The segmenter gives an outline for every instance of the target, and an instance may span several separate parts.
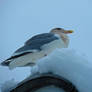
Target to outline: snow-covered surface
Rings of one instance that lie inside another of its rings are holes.
[[[1,92],[10,92],[10,90],[16,87],[18,82],[15,82],[14,79],[10,79],[12,80],[7,81],[1,85]]]
[[[50,87],[45,87],[40,89],[34,92],[65,92],[59,88],[57,88],[54,86],[48,86]]]
[[[67,79],[71,81],[78,89],[81,92],[91,92],[92,90],[92,63],[87,60],[85,55],[83,55],[74,50],[70,49],[56,49],[53,53],[46,57],[38,61],[38,72],[42,73],[53,72],[55,74],[62,76]],[[37,72],[36,70],[35,72]]]
[[[80,54],[80,53],[72,49],[68,49],[64,48],[66,49],[57,49],[52,53],[48,56],[45,57],[38,61],[37,66],[36,66],[30,70],[32,71],[31,75],[32,75],[38,72],[43,73],[53,72],[53,73],[63,77],[67,79],[73,83],[77,88],[79,91],[80,92],[91,92],[92,90],[92,62],[89,61],[85,58],[87,58],[84,54]],[[3,84],[1,88],[4,90],[5,87],[5,90],[6,90],[7,87],[4,85]],[[11,85],[13,83],[8,83],[8,82],[6,83]],[[6,91],[2,91],[2,92],[6,92]],[[9,89],[9,87],[7,88]]]

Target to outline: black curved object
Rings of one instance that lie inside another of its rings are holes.
[[[64,90],[66,92],[79,92],[77,89],[71,82],[64,78],[60,76],[53,74],[40,74],[42,75],[37,75],[33,77],[32,75],[32,78],[28,79],[23,82],[20,83],[16,88],[11,90],[10,92],[33,92],[41,88],[53,85]]]

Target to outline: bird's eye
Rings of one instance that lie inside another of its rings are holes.
[[[61,30],[61,28],[56,28],[56,30]]]

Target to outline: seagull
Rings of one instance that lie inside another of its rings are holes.
[[[13,69],[17,67],[20,67],[31,66],[31,67],[37,64],[35,63],[40,59],[46,56],[47,56],[57,48],[67,48],[69,44],[69,36],[68,38],[67,34],[73,33],[73,30],[66,30],[62,28],[56,28],[52,29],[49,33],[44,33],[36,35],[32,37],[23,44],[25,45],[15,51],[11,56],[11,57],[7,59],[0,64],[3,66],[7,66],[10,68],[8,69]]]

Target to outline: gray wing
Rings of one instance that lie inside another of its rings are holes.
[[[47,42],[49,38],[51,42],[53,40],[58,38],[52,33],[44,33],[42,34],[41,34],[34,36],[25,42],[25,46],[26,45],[33,43],[31,42],[38,39],[39,40],[43,39],[44,40],[48,39],[47,40]]]
[[[55,34],[49,33],[45,33],[43,34],[37,35],[33,37],[27,41],[26,42],[24,46],[20,48],[16,51],[14,52],[16,53],[29,52],[40,51],[42,46],[46,44],[51,42],[51,41],[59,39],[59,38],[54,35]]]
[[[41,51],[42,49],[41,48],[44,45],[51,42],[51,41],[54,41],[54,40],[60,39],[53,34],[51,33],[44,33],[44,34],[37,35],[33,37],[26,42],[25,45],[14,52],[14,54],[11,57],[4,61],[7,61],[8,60],[8,61],[12,59],[14,59],[19,57],[30,53],[37,52],[37,51]],[[9,62],[2,63],[3,66],[5,64],[8,65],[9,64]],[[7,63],[7,64],[6,63]]]

